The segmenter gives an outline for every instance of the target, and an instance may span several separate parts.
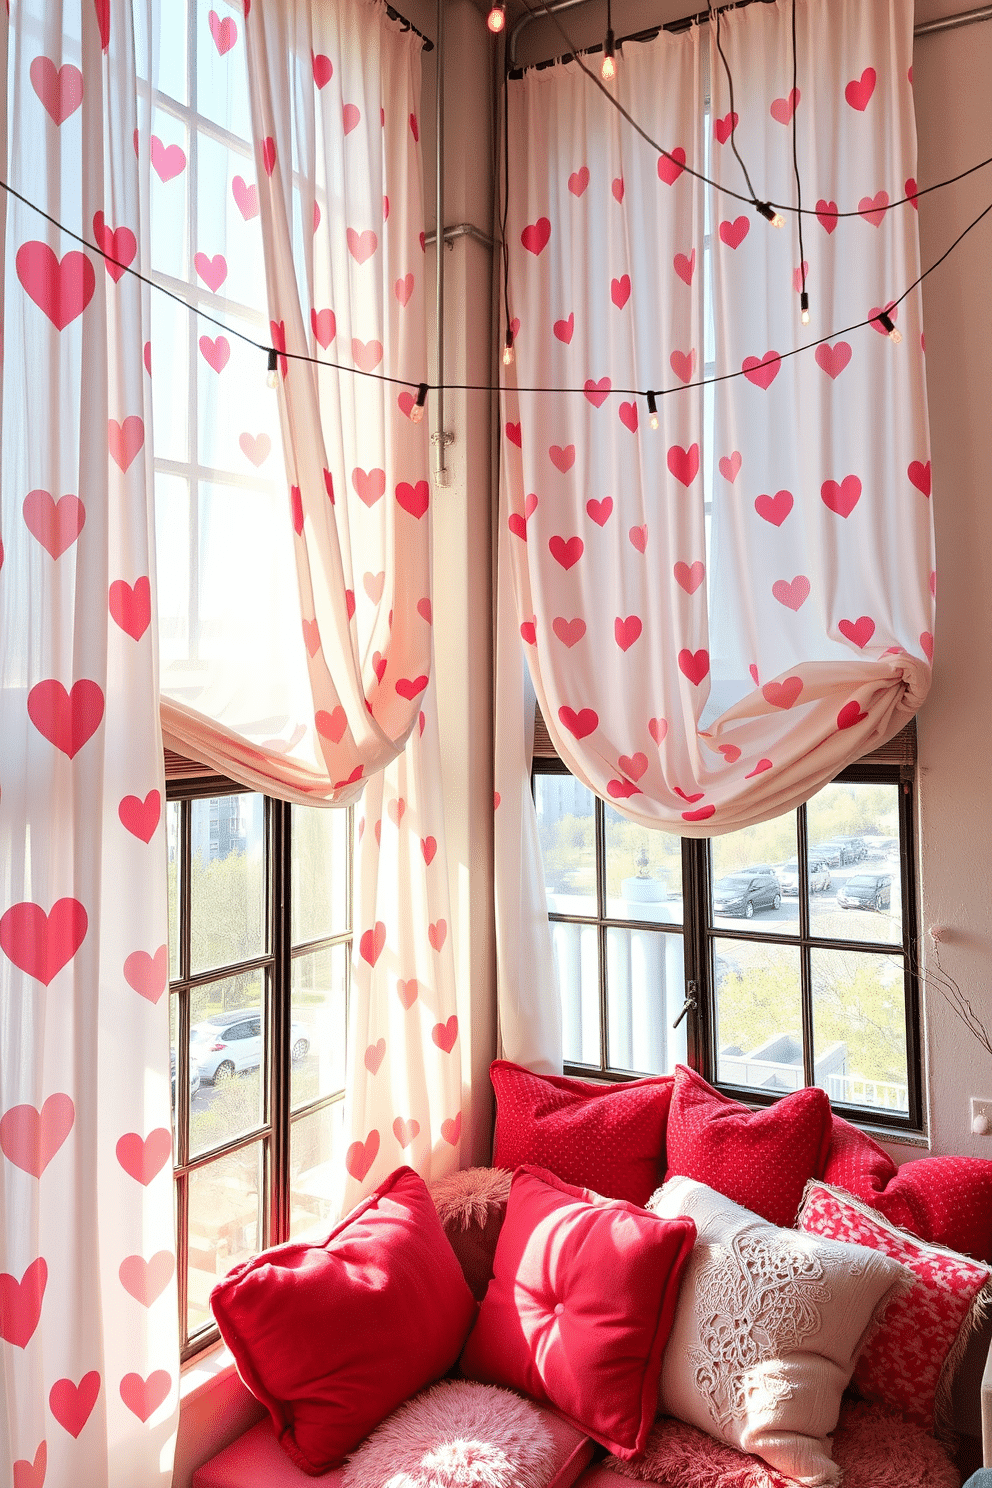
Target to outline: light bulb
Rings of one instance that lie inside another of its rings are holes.
[[[428,390],[428,384],[421,383],[418,387],[418,392],[416,401],[410,412],[410,418],[411,422],[418,424],[423,421],[424,415],[426,398]]]
[[[878,312],[876,319],[888,335],[893,344],[900,344],[903,338],[901,333],[896,326],[892,318],[887,311],[883,310]]]
[[[649,423],[652,430],[657,430],[659,426],[659,420],[657,408],[656,396],[654,391],[649,390],[647,394],[647,400],[649,412]]]
[[[513,331],[508,327],[505,334],[504,348],[502,354],[503,365],[509,367],[514,363],[515,358],[513,346]]]
[[[780,228],[784,227],[785,220],[782,214],[774,210],[768,202],[762,202],[755,200],[753,204],[755,208],[773,227]]]
[[[775,212],[770,220],[772,226],[779,229],[784,228],[785,224],[785,218],[781,213]]]
[[[601,76],[604,81],[609,82],[615,78],[616,74],[615,49],[615,42],[613,30],[608,28],[604,44],[604,54],[601,67]]]
[[[800,294],[801,312],[801,321],[803,325],[808,325],[810,321],[809,302],[809,294],[804,290]]]
[[[505,26],[506,18],[505,6],[501,3],[495,3],[491,8],[487,18],[487,23],[488,27],[492,33],[497,34],[503,30]]]
[[[888,334],[890,340],[895,344],[900,344],[903,339],[902,334],[894,324]]]
[[[279,384],[278,365],[278,356],[275,348],[270,348],[268,352],[267,375],[266,379],[268,387],[273,389],[277,389]]]

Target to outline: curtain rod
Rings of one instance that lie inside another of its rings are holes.
[[[985,21],[992,20],[992,5],[986,4],[948,16],[921,23],[914,28],[914,39]],[[517,46],[520,36],[532,22],[545,18],[548,14],[561,12],[585,4],[588,0],[550,0],[539,10],[532,10],[519,19],[510,32],[508,52],[511,69],[517,70]],[[687,29],[694,24],[703,24],[709,20],[709,11],[704,11],[647,29],[619,39],[623,41],[638,41],[651,39],[662,30],[677,32]],[[772,3],[772,0],[733,0],[720,9],[727,10],[742,8],[752,3]],[[582,50],[592,52],[602,50],[600,44]],[[550,65],[538,63],[529,66]],[[552,62],[564,59],[555,57]]]
[[[386,9],[387,16],[391,20],[399,22],[404,30],[409,30],[420,37],[424,44],[422,50],[429,51],[434,49],[434,44],[432,40],[391,4],[387,4]]]

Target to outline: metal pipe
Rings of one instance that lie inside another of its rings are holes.
[[[444,428],[444,253],[436,249],[436,426],[432,438],[435,448],[435,479],[438,486],[446,486],[448,479],[445,457],[446,438]],[[445,37],[444,0],[437,0],[436,89],[436,216],[435,243],[444,242],[444,101]]]
[[[451,248],[455,239],[469,237],[477,241],[491,251],[494,245],[492,238],[470,223],[459,223],[444,229],[443,238],[446,246]],[[437,241],[436,232],[431,232],[425,236],[425,245],[432,245]]]
[[[936,34],[945,31],[955,29],[982,21],[992,20],[992,5],[986,5],[956,14],[922,23],[914,29],[914,38]]]

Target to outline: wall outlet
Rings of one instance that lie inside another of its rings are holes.
[[[972,1097],[970,1102],[971,1130],[974,1135],[983,1136],[992,1136],[992,1099],[985,1099]]]

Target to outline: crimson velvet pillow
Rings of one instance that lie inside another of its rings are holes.
[[[668,1177],[683,1176],[695,1179],[779,1227],[793,1227],[808,1179],[822,1175],[831,1139],[831,1112],[827,1094],[814,1086],[788,1094],[769,1108],[753,1110],[720,1094],[691,1069],[681,1065],[677,1068],[667,1135]]]
[[[611,1085],[534,1073],[506,1060],[492,1063],[490,1073],[497,1104],[493,1166],[509,1170],[529,1163],[548,1169],[567,1182],[576,1183],[602,1195],[644,1205],[661,1180],[665,1170],[665,1137],[673,1086],[672,1076],[658,1077]]]
[[[506,1214],[496,1250],[494,1275],[460,1362],[468,1377],[509,1386],[556,1407],[571,1423],[624,1459],[642,1451],[657,1410],[657,1393],[662,1357],[674,1317],[680,1278],[695,1241],[695,1224],[683,1217],[664,1220],[627,1201],[611,1200],[560,1180],[545,1170],[521,1167],[513,1176]]]
[[[210,1299],[215,1318],[246,1386],[267,1407],[283,1448],[298,1467],[313,1476],[341,1463],[346,1454],[406,1398],[445,1373],[457,1358],[477,1309],[423,1180],[406,1166],[397,1170],[341,1221],[323,1243],[289,1242],[265,1252],[233,1270],[214,1288]]]

